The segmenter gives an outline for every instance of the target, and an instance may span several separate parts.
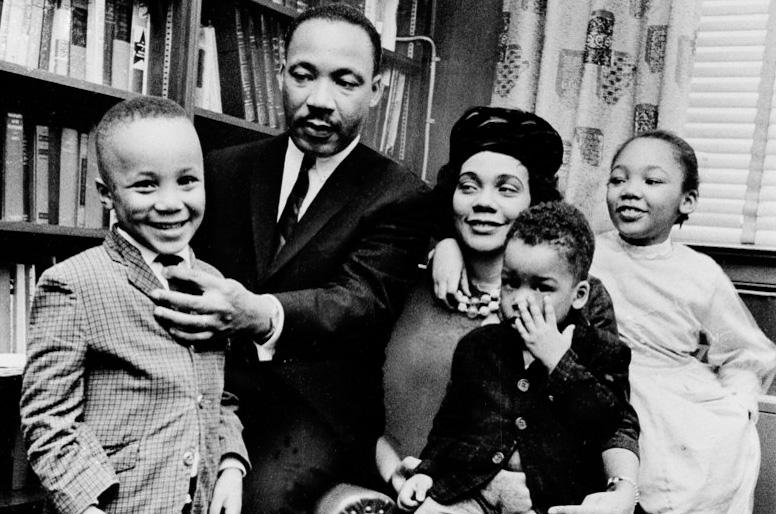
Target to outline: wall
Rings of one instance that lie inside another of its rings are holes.
[[[498,0],[437,0],[435,24],[433,36],[442,60],[437,65],[437,72],[434,103],[432,114],[435,120],[431,128],[428,178],[433,182],[440,167],[448,160],[448,138],[453,124],[469,106],[489,104],[497,56],[498,38],[501,28],[501,12],[502,2]]]

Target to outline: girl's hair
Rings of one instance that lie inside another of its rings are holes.
[[[683,171],[682,192],[686,192],[699,189],[699,175],[697,159],[695,152],[690,144],[682,138],[672,132],[660,129],[656,129],[634,135],[619,146],[612,159],[612,166],[616,162],[623,150],[632,142],[639,139],[655,139],[666,142],[672,147],[675,160],[679,163]],[[688,214],[680,214],[675,223],[681,224],[688,219]]]

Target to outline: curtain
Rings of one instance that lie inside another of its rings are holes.
[[[558,176],[560,188],[567,200],[576,205],[585,213],[597,232],[611,228],[605,204],[605,192],[611,158],[618,146],[632,134],[659,127],[678,131],[683,126],[699,9],[695,0],[504,0],[498,62],[491,104],[536,112],[553,125],[562,137],[564,145],[564,160]]]

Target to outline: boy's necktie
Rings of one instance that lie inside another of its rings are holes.
[[[194,284],[187,281],[175,279],[168,279],[168,288],[172,291],[174,291],[198,295],[202,293]],[[174,254],[159,254],[154,260],[164,267],[175,266],[184,262],[184,259],[178,255]]]
[[[315,164],[316,156],[309,154],[304,154],[298,177],[290,193],[285,206],[277,224],[278,234],[278,251],[290,238],[298,221],[301,207],[309,188],[309,171]]]

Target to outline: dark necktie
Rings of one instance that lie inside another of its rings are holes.
[[[168,286],[171,291],[174,291],[198,295],[203,293],[197,286],[190,282],[184,280],[172,279],[168,279]],[[175,266],[184,262],[184,259],[178,255],[174,254],[159,254],[154,260],[159,263],[164,267]]]
[[[290,193],[277,225],[278,231],[278,251],[289,240],[292,235],[299,218],[299,214],[301,207],[309,188],[309,171],[315,164],[315,156],[310,154],[305,154],[300,169],[297,179]]]

